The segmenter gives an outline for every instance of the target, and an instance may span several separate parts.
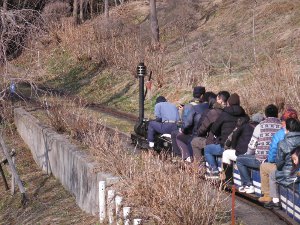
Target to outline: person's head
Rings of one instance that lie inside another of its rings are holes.
[[[263,119],[264,121],[264,117],[263,113],[258,113],[260,112],[253,114],[251,117],[251,122],[255,123],[253,124],[259,124]]]
[[[227,106],[227,101],[230,96],[230,93],[227,91],[220,91],[217,95],[217,102],[222,105],[225,106]]]
[[[164,96],[160,96],[156,98],[156,100],[155,104],[157,104],[161,102],[167,102],[166,98]]]
[[[292,150],[291,153],[291,158],[293,166],[292,165],[291,175],[293,175],[299,168],[300,150],[300,146],[298,146]]]
[[[265,116],[268,117],[273,117],[277,118],[278,116],[278,108],[273,104],[268,105],[265,109]]]
[[[280,119],[281,119],[282,127],[284,127],[285,129],[286,125],[286,120],[290,118],[293,118],[298,119],[297,111],[291,108],[289,108],[285,110],[282,115]]]
[[[204,102],[210,102],[211,99],[216,99],[217,95],[215,93],[208,91],[210,92],[206,92],[203,97]]]
[[[201,98],[205,93],[206,92],[205,87],[200,86],[196,86],[195,88],[194,86],[193,93],[193,97],[196,98]]]
[[[228,99],[228,101],[227,101],[230,106],[236,105],[240,105],[240,99],[238,94],[234,93],[233,94],[232,93]]]
[[[286,120],[286,131],[289,132],[300,132],[300,123],[298,119],[292,118],[290,118]]]

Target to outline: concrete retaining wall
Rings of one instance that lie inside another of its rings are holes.
[[[99,173],[94,173],[95,164],[89,159],[87,154],[74,145],[70,143],[64,135],[59,134],[52,129],[44,125],[29,113],[21,108],[14,109],[15,124],[20,135],[24,141],[29,147],[35,161],[46,173],[54,175],[61,182],[63,186],[75,196],[78,205],[83,210],[94,215],[99,212],[98,201],[98,182],[105,180],[108,186],[117,181],[117,178],[112,176],[111,174]]]

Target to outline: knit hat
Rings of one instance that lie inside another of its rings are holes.
[[[297,111],[291,108],[289,108],[285,110],[280,119],[283,121],[285,121],[290,118],[294,118],[296,119],[298,118]]]
[[[264,115],[263,114],[258,112],[258,113],[253,114],[251,117],[251,121],[258,123],[259,123],[264,119]]]
[[[234,93],[232,94],[231,94],[228,100],[228,104],[231,105],[240,105],[240,99],[238,94]]]
[[[200,86],[196,86],[195,88],[194,86],[193,93],[193,97],[196,98],[200,98],[202,94],[203,95],[204,95],[206,91],[205,88],[205,87]]]
[[[161,96],[157,97],[155,104],[162,102],[166,102],[167,101],[165,97],[164,96]]]

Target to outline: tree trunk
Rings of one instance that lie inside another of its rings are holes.
[[[152,39],[154,43],[158,43],[159,41],[159,28],[157,16],[156,5],[156,0],[150,0],[150,23],[152,35]]]
[[[7,10],[7,1],[9,0],[4,0],[3,3],[3,11],[6,12]]]
[[[104,11],[106,19],[107,18],[109,18],[109,1],[107,0],[105,0],[105,7]]]
[[[76,26],[78,23],[78,17],[77,13],[78,9],[78,1],[76,0],[74,0],[73,5],[73,21]]]
[[[84,12],[83,5],[83,1],[85,0],[80,0],[80,18],[79,16],[80,20],[80,23],[83,23],[84,20],[83,15],[83,10]]]
[[[90,0],[90,15],[92,19],[93,17],[93,0]]]

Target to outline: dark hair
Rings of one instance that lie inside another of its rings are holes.
[[[155,104],[157,104],[161,102],[167,102],[166,98],[164,96],[161,96],[157,97]]]
[[[299,162],[300,158],[300,146],[298,146],[292,150],[290,154],[292,156],[293,154],[297,154],[296,155],[298,159],[298,163],[297,165],[295,164],[294,163],[292,159],[292,166],[291,173],[289,174],[294,175],[296,173],[300,166]]]
[[[227,102],[228,98],[230,97],[230,93],[227,91],[221,91],[216,95],[220,97],[218,98],[221,98],[223,102]]]
[[[278,115],[278,108],[273,104],[268,105],[265,109],[265,113],[266,117],[276,117],[277,119]]]
[[[206,92],[203,97],[203,98],[205,102],[208,102],[212,99],[216,99],[217,95],[213,92]]]
[[[300,123],[298,119],[292,118],[290,118],[286,120],[286,129],[290,132],[300,132]]]

